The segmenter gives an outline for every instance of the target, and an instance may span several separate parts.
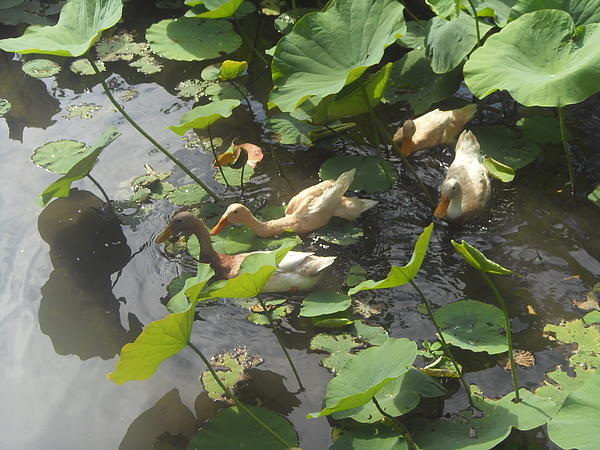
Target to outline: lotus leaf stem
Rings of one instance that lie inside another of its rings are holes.
[[[117,216],[112,204],[112,202],[108,196],[106,192],[98,182],[88,173],[87,176],[92,182],[100,191],[104,197],[106,201],[106,203],[111,214],[116,218],[117,218]]]
[[[233,17],[236,24],[239,32],[242,38],[252,49],[255,54],[265,63],[267,67],[271,67],[269,63],[262,54],[248,38],[244,31],[243,27],[242,27],[234,13]]]
[[[166,156],[170,159],[186,173],[194,181],[199,185],[216,201],[221,201],[220,197],[187,168],[182,162],[169,152],[142,128],[129,116],[121,105],[117,102],[96,65],[91,57],[87,55],[87,58],[100,81],[105,93],[113,105],[132,126],[139,132]]]
[[[475,23],[477,38],[477,42],[476,46],[478,49],[481,45],[481,39],[480,28],[478,18],[477,11],[472,1],[473,0],[467,0],[470,5],[473,11],[473,16]]]
[[[572,196],[575,196],[575,180],[573,167],[570,153],[567,142],[565,122],[563,107],[558,107],[559,118],[561,135],[563,145],[569,173],[571,185],[571,192]]]
[[[224,172],[215,149],[212,137],[210,130],[210,126],[206,126],[208,127],[206,128],[209,140],[209,144],[214,157],[214,159],[224,180],[228,190],[230,186]]]
[[[404,7],[405,12],[414,20],[423,28],[425,28],[425,24],[410,11],[405,4],[405,1],[401,0],[400,1],[400,2]]]
[[[487,274],[481,270],[480,272],[488,285],[492,290],[500,305],[504,315],[508,349],[512,375],[515,393],[515,404],[521,401],[519,393],[519,387],[516,372],[516,366],[515,364],[513,346],[510,319],[506,306],[499,292]]]
[[[213,377],[226,394],[229,397],[245,412],[260,426],[271,435],[280,442],[287,448],[291,447],[289,443],[287,442],[266,424],[250,411],[243,403],[238,400],[227,386],[222,382],[217,374],[208,360],[198,348],[189,341],[186,343],[202,360]]]
[[[396,418],[392,416],[381,408],[381,407],[375,396],[373,396],[372,400],[379,412],[384,416],[390,420],[397,426],[401,429],[404,434],[405,439],[406,439],[409,450],[418,450],[411,435],[409,431],[404,424],[403,424]]]
[[[267,306],[258,294],[257,299],[263,309],[271,327],[283,351],[285,356],[289,363],[292,369],[298,383],[300,391],[304,391],[304,387],[302,383],[298,372],[289,354],[277,329],[276,325],[273,321],[271,311],[267,307]]]

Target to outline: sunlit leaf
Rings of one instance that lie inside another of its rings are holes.
[[[53,61],[46,59],[34,59],[27,62],[22,66],[22,70],[29,75],[35,78],[42,78],[51,77],[59,73],[61,69],[60,65]]]
[[[92,153],[94,149],[81,142],[69,140],[60,140],[62,141],[51,142],[47,143],[41,147],[37,148],[32,156],[32,161],[36,164],[45,169],[55,173],[64,174],[68,172],[73,166]]]
[[[365,340],[347,333],[336,334],[320,333],[312,338],[310,344],[310,349],[324,351],[331,354],[323,359],[322,364],[326,367],[338,373],[348,360],[355,358],[357,354],[356,350],[365,346]]]
[[[254,169],[250,166],[244,166],[243,171],[240,169],[236,169],[226,166],[221,168],[230,186],[239,186],[243,183],[246,184],[250,179],[254,173]],[[215,171],[215,178],[218,182],[222,184],[226,184],[221,172],[221,170]]]
[[[533,142],[527,139],[519,138],[518,134],[513,130],[500,125],[493,125],[491,126],[472,126],[471,128],[481,146],[481,150],[484,157],[493,159],[515,170],[519,169],[527,165],[536,160],[539,155],[539,147]]]
[[[188,6],[195,7],[193,17],[197,17],[215,19],[231,17],[243,2],[243,0],[186,0],[185,4]],[[186,13],[186,17],[189,17]],[[200,6],[203,8],[198,8]]]
[[[282,449],[286,447],[263,428],[241,408],[235,406],[228,408],[223,408],[202,427],[190,441],[189,448],[203,449],[230,448],[236,448],[240,446],[240,436],[243,436],[243,448],[247,450]],[[297,434],[290,422],[276,413],[265,408],[248,406],[248,409],[262,422],[288,443],[287,448],[298,447],[298,439]]]
[[[177,19],[166,19],[152,25],[146,30],[146,38],[154,52],[160,56],[168,59],[186,61],[202,61],[208,59],[218,58],[223,53],[231,53],[238,49],[242,42],[240,36],[234,32],[233,27],[227,20],[207,20],[182,17]]]
[[[203,188],[196,184],[190,184],[179,187],[172,192],[168,196],[169,201],[177,205],[190,205],[197,204],[202,202],[208,198],[208,194]]]
[[[75,73],[81,75],[95,75],[96,73],[90,63],[87,59],[79,59],[70,64],[70,70]],[[106,68],[103,61],[95,61],[96,66],[100,72],[105,72]]]
[[[357,286],[349,290],[349,295],[352,295],[362,290],[373,289],[381,289],[394,287],[403,285],[414,279],[422,264],[428,247],[430,238],[433,228],[433,223],[426,227],[424,231],[419,237],[417,241],[412,255],[410,261],[403,267],[393,266],[387,278],[381,281],[368,280],[361,283]]]
[[[217,375],[223,384],[233,391],[236,382],[244,372],[244,368],[233,358],[229,355],[225,354],[218,365],[220,369],[217,373]],[[224,392],[220,386],[209,371],[205,370],[202,374],[201,379],[208,396],[214,400],[219,400]]]
[[[452,239],[452,244],[462,257],[472,266],[478,270],[494,274],[513,274],[515,273],[490,260],[482,253],[464,241],[460,244],[453,240]]]
[[[557,118],[542,116],[529,116],[521,119],[516,123],[520,131],[525,138],[540,144],[551,143],[560,143],[562,139],[560,128],[560,124]],[[568,129],[566,129],[567,139],[570,137],[570,133]]]
[[[508,351],[507,339],[504,327],[505,323],[502,311],[495,306],[477,301],[465,300],[448,304],[436,310],[434,316],[443,333],[444,337],[448,343],[458,347],[476,352],[486,352],[490,354],[502,353]]]
[[[384,161],[382,167],[379,159],[369,157],[346,155],[338,155],[329,159],[322,164],[318,174],[322,180],[331,179],[336,179],[344,172],[356,168],[356,172],[352,183],[348,190],[358,190],[373,193],[391,188],[391,183],[398,179],[397,171],[389,161]],[[386,172],[390,179],[386,176]]]
[[[564,326],[560,326],[549,324],[544,327],[544,332],[553,334],[555,339],[566,344],[577,343],[577,348],[569,359],[573,366],[581,365],[583,367],[598,367],[598,354],[600,354],[600,330],[594,326],[586,326],[582,320],[578,319],[573,321],[566,322]]]
[[[218,75],[219,79],[226,81],[227,80],[231,80],[236,78],[243,74],[248,68],[248,63],[245,61],[239,61],[225,60],[222,64]]]
[[[425,0],[435,14],[441,18],[449,20],[449,19],[457,19],[460,12],[461,0]]]
[[[354,358],[348,361],[339,374],[329,384],[327,388],[327,396],[330,400],[329,405],[319,412],[309,414],[307,418],[316,418],[336,412],[358,407],[370,402],[373,396],[385,385],[405,373],[416,357],[416,344],[408,339],[399,339],[391,338],[379,347],[371,347],[361,352]]]
[[[306,296],[302,303],[302,308],[299,315],[305,317],[313,317],[347,310],[351,304],[351,298],[347,295],[330,291],[317,291]]]
[[[510,11],[510,19],[513,20],[518,18],[525,14],[543,9],[555,9],[562,10],[569,13],[573,18],[576,27],[600,22],[600,4],[595,0],[544,0],[541,4],[539,0],[519,0]]]
[[[400,432],[386,425],[380,423],[371,425],[357,427],[351,429],[340,436],[329,449],[334,450],[359,449],[364,450],[380,450],[384,449],[405,450],[411,450],[406,440],[401,436]]]
[[[486,158],[483,162],[489,173],[491,175],[495,178],[505,183],[509,182],[513,180],[515,176],[515,171],[510,167],[499,162],[492,158]]]
[[[120,20],[122,12],[122,0],[71,0],[65,4],[61,11],[58,23],[53,26],[47,26],[33,25],[26,29],[21,37],[0,40],[0,48],[6,51],[24,54],[35,53],[77,57],[85,54],[99,37],[102,31],[112,27]]]
[[[274,88],[270,96],[270,102],[286,112],[292,111],[308,98],[314,96],[320,99],[340,91],[343,87],[359,78],[367,68],[380,62],[385,48],[394,42],[406,30],[403,18],[403,6],[394,0],[384,0],[375,2],[371,0],[347,0],[333,3],[327,11],[307,14],[300,19],[291,32],[280,40],[275,50],[272,65]]]
[[[221,118],[231,116],[233,109],[240,105],[240,100],[227,99],[222,101],[212,102],[206,105],[198,106],[183,115],[180,120],[180,125],[174,126],[167,127],[182,137],[188,130],[194,128],[203,129],[207,128]]]
[[[481,99],[498,89],[507,90],[515,100],[526,106],[536,106],[559,107],[580,102],[600,90],[600,78],[596,76],[600,69],[600,24],[593,24],[576,28],[571,16],[564,11],[547,9],[529,13],[510,23],[498,33],[490,36],[482,47],[474,51],[464,68],[465,81],[472,93]]]
[[[509,13],[512,13],[511,8],[517,3],[517,0],[473,0],[473,3],[477,12],[477,17],[489,17],[493,19],[496,25],[500,27],[504,27],[508,21]],[[468,7],[470,13],[472,8]]]

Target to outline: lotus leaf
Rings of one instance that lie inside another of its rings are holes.
[[[571,365],[575,366],[579,365],[590,368],[599,366],[598,359],[598,354],[600,354],[600,330],[594,326],[586,326],[582,320],[569,321],[563,326],[557,326],[550,323],[544,327],[544,333],[553,333],[557,340],[564,343],[577,343],[577,349],[570,358]]]
[[[167,127],[179,135],[182,136],[190,129],[194,128],[203,129],[207,128],[218,120],[223,117],[229,117],[232,113],[233,109],[240,105],[240,100],[227,99],[216,102],[213,102],[209,104],[196,107],[182,116],[179,126],[172,126]]]
[[[203,188],[198,185],[194,184],[191,184],[179,187],[172,192],[168,196],[169,201],[177,205],[189,205],[198,204],[202,202],[208,198],[208,194]]]
[[[389,189],[391,183],[386,176],[386,172],[393,182],[398,179],[398,175],[392,164],[387,161],[383,162],[383,169],[380,160],[369,157],[345,155],[338,155],[324,162],[319,171],[319,175],[321,179],[336,179],[344,172],[356,168],[355,178],[349,188],[351,190],[358,190],[373,193],[384,190]]]
[[[61,69],[60,65],[53,61],[46,59],[34,59],[27,62],[22,66],[22,70],[29,75],[35,78],[44,78],[51,77],[59,73]]]
[[[339,328],[347,326],[353,323],[350,313],[348,310],[329,314],[312,317],[311,320],[312,324],[316,327],[331,328]]]
[[[267,127],[275,132],[279,135],[279,140],[281,144],[290,144],[303,143],[309,145],[311,144],[312,140],[309,134],[310,132],[318,130],[320,128],[301,121],[293,117],[287,113],[284,113],[267,119]]]
[[[60,140],[62,141],[50,142],[35,150],[31,160],[39,166],[54,173],[65,174],[76,164],[89,155],[94,149],[81,142],[69,140]]]
[[[476,136],[481,147],[481,151],[484,157],[493,159],[515,170],[519,169],[527,165],[536,160],[539,155],[539,148],[534,142],[519,137],[515,131],[500,125],[494,125],[490,126],[471,126],[470,128]]]
[[[358,79],[367,68],[380,62],[385,48],[393,43],[406,30],[403,18],[403,6],[395,0],[344,0],[335,2],[324,12],[310,13],[300,19],[291,33],[281,38],[275,50],[272,65],[274,88],[270,96],[270,102],[286,112],[292,111],[310,97],[324,98],[328,95],[337,93],[346,85]]]
[[[493,18],[496,25],[500,27],[504,27],[508,21],[509,15],[512,11],[511,9],[517,2],[517,0],[473,0],[477,13],[478,17],[489,17]]]
[[[222,63],[219,71],[218,78],[222,80],[231,80],[236,78],[241,75],[246,71],[248,67],[248,63],[245,61],[237,61],[227,60]]]
[[[320,333],[313,337],[310,343],[310,349],[324,351],[330,353],[330,356],[325,357],[322,362],[324,366],[338,373],[344,365],[351,359],[357,356],[354,350],[365,347],[365,340],[347,333],[336,334]]]
[[[302,304],[302,308],[299,315],[305,317],[312,317],[345,311],[350,307],[351,299],[348,295],[331,291],[318,291],[310,294],[305,298]]]
[[[519,0],[510,11],[510,19],[514,20],[525,14],[543,9],[553,9],[562,10],[569,13],[573,18],[576,27],[600,22],[600,3],[596,0],[545,0],[541,2],[538,0]]]
[[[99,37],[102,31],[112,27],[120,20],[122,12],[122,0],[71,0],[65,4],[61,11],[58,23],[53,26],[46,26],[34,25],[27,28],[21,37],[0,40],[0,48],[6,51],[24,54],[35,53],[77,57],[86,53]]]
[[[564,402],[558,413],[548,425],[549,436],[552,441],[563,448],[576,448],[580,450],[594,450],[598,448],[598,438],[600,431],[600,405],[598,401],[600,397],[600,371],[597,370],[583,386],[569,395]]]
[[[208,18],[215,19],[230,17],[234,14],[242,3],[244,0],[186,0],[185,4],[188,6],[195,7],[201,5],[205,8],[205,12],[201,12],[198,10],[194,10],[194,17]]]
[[[410,448],[406,440],[401,436],[399,432],[383,424],[373,424],[375,425],[362,426],[353,428],[341,435],[330,448],[330,450],[343,450],[350,449],[373,450],[409,450]]]
[[[461,6],[461,0],[425,0],[435,14],[441,18],[446,19],[457,19],[460,12]]]
[[[370,401],[383,386],[405,373],[416,357],[416,344],[408,339],[400,339],[390,338],[379,347],[372,347],[362,351],[356,357],[349,360],[339,373],[329,384],[327,388],[327,396],[330,400],[329,405],[319,412],[309,414],[307,418],[315,418],[341,411],[361,406]]]
[[[488,273],[510,275],[515,273],[490,260],[482,253],[464,241],[460,244],[453,240],[452,239],[452,244],[462,257],[473,267],[477,269]]]
[[[539,116],[530,116],[520,119],[517,123],[517,125],[524,138],[528,139],[537,143],[543,144],[548,143],[560,143],[562,139],[559,120],[553,117]],[[566,129],[567,139],[571,136],[568,129]]]
[[[253,415],[286,441],[289,445],[285,446],[263,428],[243,410],[236,406],[228,408],[223,408],[202,427],[190,441],[188,448],[206,449],[227,448],[240,448],[240,436],[243,436],[243,448],[247,450],[257,450],[298,447],[298,439],[296,431],[288,420],[265,408],[257,407],[247,407]]]
[[[463,12],[461,12],[458,18],[451,21],[447,21],[438,17],[431,18],[427,26],[427,36],[426,43],[427,55],[431,62],[431,66],[434,72],[439,74],[448,72],[459,66],[471,52],[477,44],[477,37],[474,20],[471,16]],[[482,37],[493,27],[485,22],[479,21]]]
[[[558,10],[542,10],[527,14],[510,23],[498,33],[489,37],[485,44],[474,52],[464,67],[465,81],[471,92],[479,98],[483,98],[498,89],[506,89],[516,101],[526,106],[537,106],[558,107],[581,102],[600,89],[600,77],[596,76],[600,69],[600,24],[593,24],[576,28],[572,18],[568,13]]]
[[[234,32],[231,24],[223,20],[211,20],[205,21],[201,19],[184,17],[177,19],[169,19],[163,20],[149,27],[146,33],[146,38],[154,52],[167,59],[187,61],[202,61],[208,59],[218,58],[223,53],[231,53],[238,49],[242,42],[240,36]]]
[[[502,311],[495,306],[476,301],[465,300],[451,303],[436,310],[434,316],[443,333],[445,339],[451,344],[458,347],[476,352],[486,352],[490,354],[502,353],[508,351],[507,340],[504,330],[504,317]]]

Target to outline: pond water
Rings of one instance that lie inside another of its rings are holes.
[[[32,200],[58,177],[34,165],[30,159],[34,150],[47,142],[70,138],[91,144],[113,124],[123,135],[106,149],[92,175],[114,199],[128,197],[131,178],[144,174],[145,163],[160,171],[173,170],[173,164],[135,131],[114,109],[95,80],[68,73],[68,60],[56,59],[65,68],[56,78],[34,79],[21,72],[22,58],[0,54],[0,96],[12,102],[14,110],[0,122],[0,160],[3,173],[0,207],[2,234],[0,334],[2,351],[0,443],[3,448],[151,448],[162,434],[190,436],[215,410],[198,379],[204,368],[202,362],[188,349],[167,360],[149,380],[116,385],[105,376],[115,368],[121,346],[134,340],[145,325],[165,316],[166,284],[183,271],[181,259],[168,258],[154,240],[177,208],[164,200],[154,202],[152,212],[135,229],[105,221],[93,210],[101,205],[97,188],[87,179],[75,182],[78,192],[41,210]],[[534,352],[537,365],[516,370],[521,384],[532,389],[541,384],[545,373],[564,363],[569,351],[542,336],[543,325],[578,318],[586,314],[572,302],[583,300],[600,278],[600,209],[584,198],[600,181],[600,97],[594,96],[583,104],[567,109],[577,178],[578,202],[572,200],[564,156],[560,147],[546,146],[539,159],[509,184],[494,182],[492,202],[487,212],[474,223],[458,226],[436,221],[426,261],[415,282],[436,308],[460,299],[475,299],[494,304],[495,299],[481,278],[455,253],[450,240],[466,240],[493,260],[518,273],[518,277],[494,277],[494,281],[507,302],[515,335],[515,348]],[[251,375],[273,409],[293,422],[303,449],[323,449],[331,444],[331,427],[326,419],[305,420],[306,414],[320,410],[331,374],[319,364],[324,355],[306,349],[317,330],[296,318],[282,324],[285,343],[307,390],[298,393],[295,379],[270,329],[246,321],[247,311],[228,299],[201,308],[192,341],[208,356],[243,345],[265,360]],[[390,190],[367,196],[380,202],[358,220],[365,233],[358,243],[342,247],[309,238],[300,246],[339,258],[323,285],[339,289],[351,265],[360,264],[372,279],[384,279],[392,265],[406,265],[418,236],[433,219],[431,210],[409,172],[402,169],[399,158],[390,156],[401,177]],[[251,97],[252,113],[246,107],[214,132],[224,137],[237,135],[264,148],[266,155],[244,193],[253,207],[284,204],[299,190],[317,182],[320,163],[338,153],[376,155],[371,148],[337,140],[317,148],[281,145],[266,129],[265,89]],[[212,153],[184,148],[185,142],[167,128],[193,107],[193,101],[180,99],[174,89],[178,82],[197,76],[199,65],[170,63],[159,76],[140,75],[123,63],[112,63],[105,74],[115,94],[134,88],[136,95],[122,106],[165,147],[177,155],[217,192],[225,189],[213,178]],[[383,311],[368,318],[366,323],[383,326],[394,337],[434,340],[435,331],[428,317],[419,310],[420,299],[410,286],[356,294],[355,299],[383,306]],[[495,358],[482,356],[465,362],[467,382],[477,384],[488,396],[499,397],[512,390],[510,374],[498,365]],[[453,154],[449,147],[417,154],[411,161],[434,196]],[[90,119],[68,118],[66,107],[84,103],[100,106]],[[382,107],[392,131],[407,115],[397,107]],[[495,97],[487,101],[486,122],[504,121]],[[455,396],[450,411],[468,406],[465,396]],[[177,186],[190,181],[177,169],[172,182]],[[291,185],[279,177],[271,147]],[[235,191],[224,194],[230,202],[239,199]],[[303,297],[299,294],[290,299],[297,304]],[[361,128],[353,135],[361,142]]]

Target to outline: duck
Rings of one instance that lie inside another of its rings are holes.
[[[483,212],[491,196],[491,185],[489,175],[480,152],[480,146],[475,136],[471,131],[464,130],[459,137],[456,146],[455,157],[447,172],[446,176],[441,186],[441,199],[433,214],[437,218],[445,218],[450,221],[465,221],[471,219]]]
[[[222,232],[228,225],[237,223],[249,226],[259,237],[271,237],[279,235],[288,229],[300,234],[305,234],[327,225],[333,216],[340,217],[347,220],[354,221],[364,212],[377,204],[375,200],[347,197],[343,196],[354,179],[356,168],[343,173],[335,180],[327,180],[305,189],[291,199],[285,211],[285,215],[280,218],[264,222],[259,221],[246,206],[236,203],[230,205],[210,233],[214,236]]]
[[[198,238],[200,245],[200,262],[209,264],[215,273],[215,278],[219,280],[226,280],[236,277],[239,273],[241,264],[250,254],[267,253],[262,251],[232,255],[220,254],[214,249],[208,229],[200,218],[188,211],[177,213],[164,230],[154,241],[158,244],[162,243],[172,236],[178,235],[184,232],[191,232]],[[307,290],[313,287],[320,279],[323,271],[335,261],[336,257],[327,256],[317,256],[309,252],[289,251],[283,259],[262,292],[266,293],[273,292],[294,292],[300,290]]]
[[[413,120],[406,120],[402,126],[398,128],[393,138],[394,142],[401,147],[401,152],[408,157],[411,153],[434,146],[453,143],[458,135],[475,114],[478,106],[474,104],[470,104],[460,109],[443,111],[436,109]]]

